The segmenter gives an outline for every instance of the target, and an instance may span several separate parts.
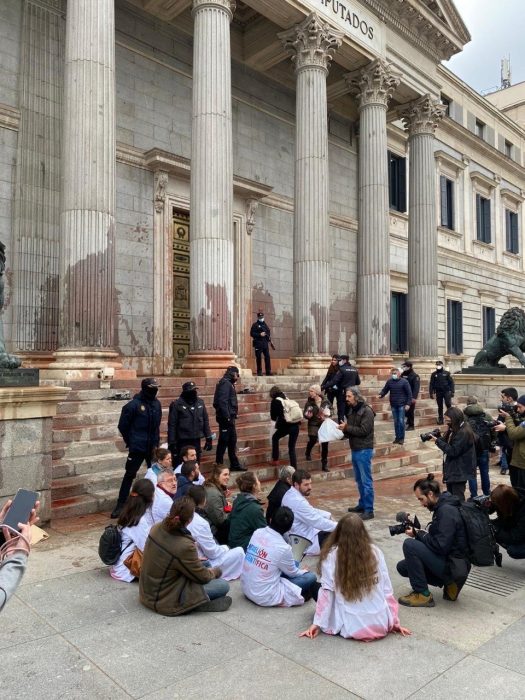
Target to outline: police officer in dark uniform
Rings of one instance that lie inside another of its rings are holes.
[[[197,455],[197,462],[201,461],[201,440],[204,436],[206,440],[204,449],[209,452],[212,448],[212,439],[207,410],[203,400],[198,395],[198,389],[193,381],[183,383],[181,396],[170,404],[168,420],[168,445],[177,465],[182,461],[181,453],[184,447],[189,446],[195,447]]]
[[[271,341],[271,331],[265,321],[263,311],[257,312],[257,321],[253,323],[250,332],[252,338],[255,351],[257,371],[257,376],[262,376],[262,360],[261,355],[264,355],[265,365],[265,372],[267,376],[271,376],[271,363],[269,350],[269,346],[274,347]]]
[[[414,430],[414,418],[416,403],[420,389],[420,376],[414,371],[412,361],[405,361],[401,367],[402,371],[401,376],[409,382],[412,394],[412,400],[409,409],[405,412],[406,426],[406,430]]]
[[[332,380],[326,383],[325,387],[326,391],[333,389],[336,393],[338,418],[339,424],[345,420],[346,398],[346,389],[359,385],[361,382],[357,369],[350,364],[348,355],[340,355],[339,362],[339,369]]]
[[[116,506],[111,514],[111,518],[118,518],[127,500],[133,482],[140,467],[144,461],[150,468],[153,448],[158,447],[160,439],[160,426],[162,415],[162,410],[160,402],[156,397],[158,392],[158,382],[153,378],[144,378],[141,383],[141,391],[129,402],[122,409],[118,429],[121,434],[128,449],[128,455],[125,467],[125,473],[121,485]]]
[[[230,366],[216,386],[213,403],[216,413],[216,418],[219,430],[219,435],[216,453],[216,464],[223,464],[224,455],[227,448],[230,465],[230,471],[246,471],[245,467],[240,463],[236,453],[237,436],[236,429],[236,422],[238,411],[238,401],[234,385],[239,379],[239,369],[235,366]]]
[[[431,375],[429,386],[430,399],[436,399],[438,411],[438,424],[443,424],[443,401],[448,409],[452,404],[451,399],[454,395],[455,388],[451,373],[444,369],[442,360],[436,360],[436,370]]]

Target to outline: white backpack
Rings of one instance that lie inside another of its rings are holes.
[[[298,423],[302,421],[303,417],[302,409],[301,408],[297,401],[287,398],[277,397],[279,401],[281,401],[283,406],[284,418],[287,423]]]

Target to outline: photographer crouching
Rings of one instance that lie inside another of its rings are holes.
[[[433,474],[428,475],[416,481],[413,488],[416,497],[420,503],[432,513],[432,520],[426,530],[416,528],[417,522],[407,524],[405,531],[408,537],[403,543],[403,553],[405,558],[397,564],[397,571],[401,576],[409,578],[412,589],[410,593],[398,599],[400,604],[411,607],[435,607],[434,599],[429,590],[430,585],[444,588],[443,599],[455,602],[468,576],[470,565],[467,556],[467,536],[460,512],[460,499],[448,492],[442,493],[440,487]]]
[[[497,544],[503,547],[512,559],[525,559],[525,493],[507,485],[500,484],[490,493],[490,513],[496,512],[497,517],[491,520],[494,536]]]

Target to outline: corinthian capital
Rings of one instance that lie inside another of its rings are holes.
[[[348,74],[345,78],[350,89],[359,92],[357,96],[360,102],[360,108],[370,104],[382,105],[387,106],[392,94],[399,84],[401,76],[400,72],[396,70],[394,66],[380,58],[373,61],[362,70],[354,73]]]
[[[192,11],[193,17],[200,10],[208,8],[212,8],[221,9],[227,12],[230,16],[230,22],[233,17],[235,11],[236,5],[236,0],[193,0]]]
[[[311,13],[304,21],[290,29],[278,34],[285,48],[295,52],[292,57],[296,71],[308,67],[317,67],[327,71],[336,49],[341,45],[343,33],[335,29],[331,25],[324,21],[315,13]]]
[[[402,113],[401,118],[404,123],[405,128],[409,133],[409,135],[420,134],[433,134],[439,122],[445,113],[445,106],[438,100],[432,98],[428,93],[413,102],[408,106],[407,110]]]

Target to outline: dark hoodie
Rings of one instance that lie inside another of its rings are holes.
[[[158,446],[160,439],[160,426],[162,415],[162,408],[159,400],[147,395],[142,390],[129,402],[123,406],[118,426],[120,432],[129,451],[142,453],[149,456],[154,448]]]
[[[230,548],[241,547],[246,551],[248,545],[251,537],[254,531],[267,525],[261,504],[253,494],[246,493],[242,492],[235,498],[229,520],[230,524],[228,544]]]
[[[442,492],[432,513],[432,520],[427,529],[418,531],[416,538],[421,541],[430,549],[439,556],[445,558],[453,557],[463,559],[467,557],[467,537],[460,510],[461,503],[459,499],[448,492]]]

